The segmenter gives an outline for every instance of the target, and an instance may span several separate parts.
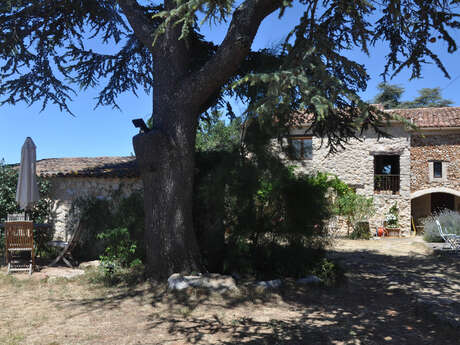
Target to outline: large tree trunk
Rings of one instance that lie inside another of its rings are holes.
[[[142,7],[136,0],[117,0],[136,35],[150,51],[154,59],[153,74],[153,118],[154,130],[148,133],[135,136],[133,142],[138,164],[144,184],[144,193],[146,218],[145,240],[147,259],[147,273],[152,276],[163,278],[174,272],[187,272],[200,269],[198,249],[193,228],[192,211],[192,200],[194,169],[195,140],[198,117],[205,110],[209,100],[236,71],[243,60],[250,50],[251,45],[261,21],[283,3],[278,0],[247,0],[235,10],[226,37],[213,57],[208,60],[200,69],[191,72],[190,67],[194,57],[185,39],[180,41],[181,24],[168,26],[153,46],[154,30]],[[165,10],[173,10],[178,4],[172,0],[164,0]]]
[[[165,33],[158,40],[152,53],[154,58],[153,75],[154,82],[153,93],[153,130],[147,133],[138,135],[133,138],[133,144],[144,185],[146,267],[148,276],[163,279],[176,272],[188,272],[201,270],[199,252],[193,227],[192,202],[194,170],[195,139],[199,113],[197,101],[194,103],[187,99],[188,93],[178,89],[181,80],[187,75],[190,56],[190,52],[185,40],[178,40],[181,33],[179,25],[167,28]],[[165,9],[173,9],[176,5],[173,0],[165,0]]]
[[[194,174],[194,157],[195,127],[192,123],[185,131],[181,128],[169,127],[172,132],[155,129],[145,134],[139,134],[133,138],[134,147],[144,186],[145,226],[146,266],[148,275],[162,279],[166,278],[174,272],[186,272],[197,271],[201,270],[198,249],[193,228],[192,207],[193,180]],[[172,122],[177,115],[170,117]]]

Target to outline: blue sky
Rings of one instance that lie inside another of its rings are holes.
[[[129,94],[122,95],[119,99],[120,111],[105,107],[94,108],[95,103],[94,98],[97,94],[98,88],[78,93],[70,105],[75,117],[61,111],[52,105],[40,113],[41,105],[37,104],[30,107],[21,103],[14,106],[0,106],[0,159],[4,158],[7,163],[14,163],[20,160],[21,147],[27,135],[32,137],[37,146],[37,159],[64,157],[121,156],[133,154],[132,138],[138,131],[132,126],[131,119],[140,117],[147,118],[151,112],[152,103],[151,96],[139,91],[139,97]],[[444,98],[451,99],[456,106],[460,106],[460,51],[447,55],[445,42],[434,42],[433,47],[438,53],[451,75],[451,80],[446,79],[435,65],[426,65],[423,69],[423,79],[409,81],[409,72],[405,71],[388,82],[404,86],[406,91],[402,99],[407,100],[417,97],[417,90],[426,87],[441,87]],[[288,9],[284,17],[279,20],[277,14],[272,15],[262,23],[253,45],[253,49],[273,46],[282,41],[289,29],[295,25],[301,13],[298,6]],[[371,77],[367,89],[362,95],[363,99],[371,100],[377,92],[376,85],[383,80],[380,76],[385,62],[385,56],[388,51],[384,45],[380,44],[373,48],[369,57],[357,51],[350,52],[350,56],[366,66]],[[203,32],[207,38],[219,43],[225,32],[225,26],[203,27]],[[460,34],[457,30],[454,37],[460,45]],[[243,105],[237,105],[236,110],[243,111]]]

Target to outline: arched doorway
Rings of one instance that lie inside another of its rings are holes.
[[[431,196],[431,213],[436,213],[441,211],[444,209],[455,210],[455,195],[447,193],[444,193],[438,192],[436,193],[432,193]]]
[[[431,215],[444,209],[454,210],[460,213],[460,191],[443,187],[436,188],[433,188],[417,191],[411,194],[411,213],[416,225],[419,225],[421,219]]]

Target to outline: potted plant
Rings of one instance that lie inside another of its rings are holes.
[[[391,208],[389,210],[385,217],[385,226],[391,233],[391,230],[396,231],[394,230],[399,230],[399,210],[396,201]]]

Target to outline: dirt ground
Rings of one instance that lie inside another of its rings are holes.
[[[109,288],[89,282],[90,273],[69,280],[61,278],[51,279],[18,279],[18,275],[6,276],[4,266],[0,274],[0,344],[54,345],[93,344],[147,344],[357,344],[458,344],[459,330],[441,324],[419,308],[419,299],[446,300],[456,309],[460,300],[460,255],[432,255],[420,239],[387,239],[376,241],[360,241],[338,240],[328,255],[341,262],[347,272],[347,282],[339,288],[300,287],[288,280],[278,292],[262,292],[243,285],[240,291],[222,295],[195,290],[178,293],[168,292],[164,284],[145,283],[132,287]]]

